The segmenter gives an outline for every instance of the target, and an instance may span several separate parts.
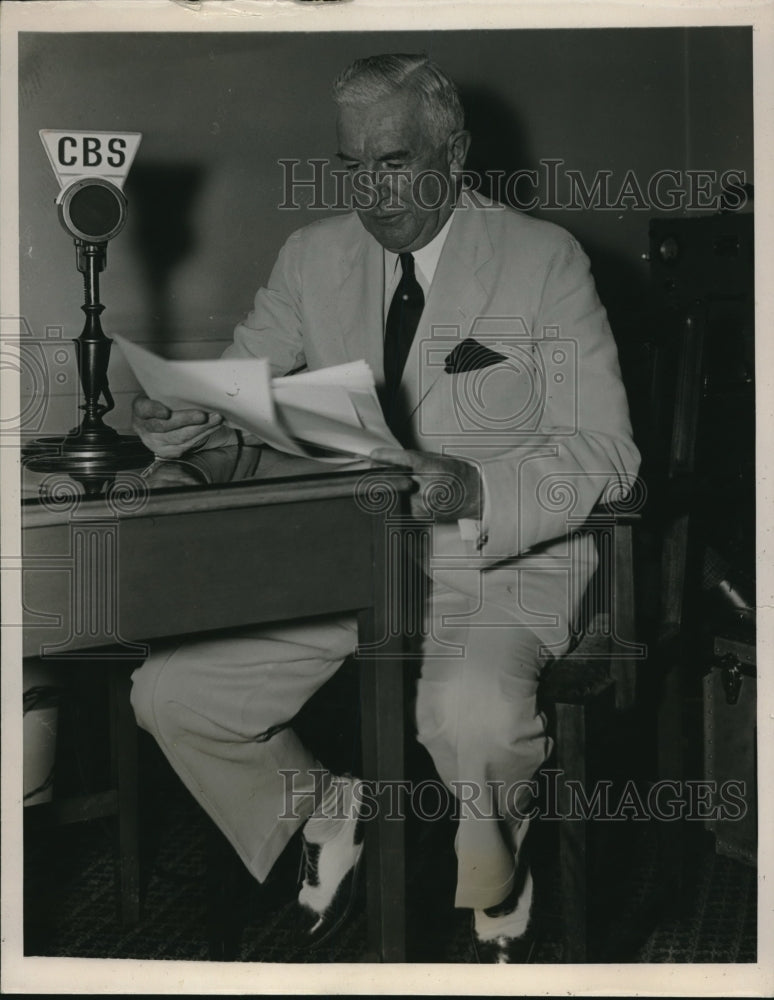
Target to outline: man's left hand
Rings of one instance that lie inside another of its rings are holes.
[[[476,520],[480,519],[483,492],[480,474],[477,466],[461,459],[411,450],[382,447],[372,452],[370,457],[373,462],[399,466],[408,469],[418,487],[418,491],[410,496],[411,512],[414,517],[448,523],[467,518]]]

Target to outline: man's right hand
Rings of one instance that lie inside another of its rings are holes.
[[[133,428],[145,446],[160,458],[177,458],[199,445],[208,438],[223,421],[222,415],[195,409],[178,410],[173,411],[160,402],[141,395],[133,401]]]

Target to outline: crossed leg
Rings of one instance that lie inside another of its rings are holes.
[[[357,625],[355,618],[317,619],[239,631],[239,635],[192,641],[155,651],[133,675],[132,702],[138,724],[153,735],[183,783],[228,838],[250,872],[262,882],[294,832],[305,822],[319,800],[321,767],[288,724],[304,703],[330,678],[356,646]]]
[[[236,636],[189,641],[175,647],[159,648],[133,676],[132,704],[139,724],[153,735],[184,784],[222,830],[252,874],[262,882],[294,832],[305,823],[319,802],[321,766],[288,724],[304,703],[331,677],[357,645],[357,623],[354,617],[310,620],[240,631]],[[417,696],[418,737],[430,753],[440,776],[459,799],[457,906],[482,909],[498,904],[509,894],[517,877],[518,850],[527,826],[513,805],[524,803],[520,790],[547,758],[551,745],[535,701],[540,667],[538,638],[519,624],[476,625],[471,598],[436,585]],[[449,643],[457,646],[461,655],[450,654]]]

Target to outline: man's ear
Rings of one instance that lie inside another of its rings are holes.
[[[458,172],[462,170],[465,162],[470,145],[471,139],[470,133],[465,130],[458,130],[450,135],[447,141],[447,153],[449,165],[452,172]]]

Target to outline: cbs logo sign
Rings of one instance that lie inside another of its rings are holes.
[[[62,188],[78,179],[86,177],[99,177],[109,181],[118,187],[122,187],[133,161],[141,140],[141,133],[125,133],[71,130],[40,130],[40,137],[59,183]]]

